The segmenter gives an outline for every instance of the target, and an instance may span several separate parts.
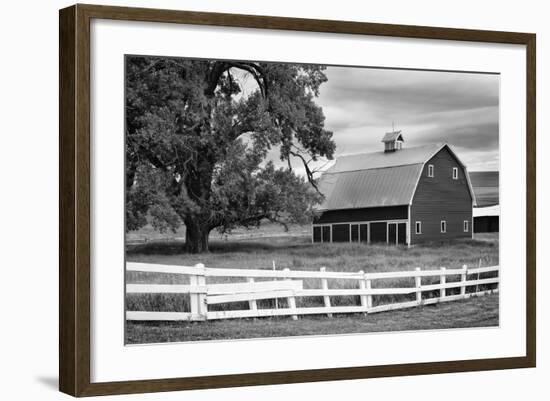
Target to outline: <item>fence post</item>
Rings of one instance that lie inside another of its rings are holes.
[[[288,307],[291,309],[296,309],[296,301],[294,296],[292,296],[287,298],[288,302]],[[297,320],[298,318],[298,316],[296,315],[292,315],[292,320]],[[285,272],[290,272],[290,268],[286,268],[282,270]],[[286,281],[291,281],[291,278],[287,277],[289,278],[285,278]]]
[[[445,267],[442,267],[441,270],[442,273],[440,277],[440,286],[441,284],[440,293],[440,298],[444,298],[446,295],[446,290],[444,287],[446,283],[446,277],[445,273],[446,269]]]
[[[479,290],[479,284],[476,284],[475,289],[475,294],[477,294]],[[480,278],[480,274],[478,271],[476,279],[478,281]],[[479,259],[478,268],[481,268],[481,259]]]
[[[331,307],[331,303],[330,298],[327,294],[323,296],[324,302],[324,304],[326,308],[330,308]],[[323,291],[324,290],[328,290],[328,280],[325,278],[321,278],[321,283]],[[319,272],[324,272],[326,271],[326,267],[321,267]],[[327,315],[330,319],[333,316],[332,313],[327,313]]]
[[[416,293],[416,302],[420,305],[422,302],[421,280],[421,276],[417,275],[419,276],[415,276],[415,286],[417,290]],[[416,272],[420,272],[422,268],[418,267],[414,269]]]
[[[250,310],[257,310],[257,304],[256,300],[250,300],[249,302],[249,306]],[[247,280],[248,283],[254,283],[254,278],[252,277],[248,277]]]
[[[465,271],[461,275],[461,290],[460,294],[464,299],[466,296],[466,289],[467,271],[467,265],[463,265],[462,267]]]
[[[373,296],[369,294],[368,296],[367,294],[367,309],[369,309],[373,307]],[[366,282],[366,288],[367,290],[371,290],[372,286],[372,281],[369,279],[367,279]]]
[[[199,311],[198,308],[198,302],[197,293],[191,291],[189,296],[190,298],[190,306],[191,320],[196,320],[198,316]],[[192,286],[197,286],[198,284],[198,280],[196,275],[190,275],[189,278],[189,284]]]
[[[206,320],[207,316],[206,293],[196,292],[194,293],[190,293],[190,311],[192,315],[191,320]],[[190,285],[195,286],[205,286],[206,283],[204,269],[204,264],[196,264],[195,267],[202,270],[202,274],[190,275]]]
[[[361,305],[365,310],[365,314],[364,312],[365,316],[368,308],[367,301],[367,296],[363,294],[363,295],[360,296],[360,301]],[[362,280],[359,280],[359,287],[361,290],[365,290],[366,288],[366,281],[364,278],[364,272],[362,269],[359,273],[363,278]]]
[[[277,270],[276,269],[276,267],[275,260],[272,260],[272,263],[273,271]],[[275,309],[278,309],[278,298],[275,298]],[[276,281],[276,277],[274,280]]]

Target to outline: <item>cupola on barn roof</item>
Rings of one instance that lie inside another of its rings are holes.
[[[394,142],[399,140],[400,141],[404,142],[404,140],[401,131],[395,131],[391,132],[385,133],[384,138],[383,136],[382,142],[386,143],[389,142]]]
[[[385,134],[382,140],[384,144],[384,152],[394,152],[402,149],[402,145],[404,141],[401,131],[393,131]]]

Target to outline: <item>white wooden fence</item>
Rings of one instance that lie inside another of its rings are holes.
[[[187,320],[197,321],[219,319],[276,316],[290,316],[295,320],[300,315],[346,313],[373,313],[458,300],[498,292],[499,266],[469,268],[465,265],[458,269],[449,269],[423,270],[419,268],[409,271],[365,273],[361,271],[354,273],[326,271],[325,267],[317,271],[273,270],[208,268],[201,264],[193,266],[185,266],[133,263],[127,263],[126,267],[127,271],[189,275],[189,285],[169,284],[126,284],[127,294],[151,293],[190,294],[190,310],[185,312],[135,311],[126,311],[126,320],[168,321]],[[394,288],[380,288],[372,284],[377,280],[402,279],[414,277],[414,287]],[[415,300],[373,306],[373,297],[384,295],[408,295],[416,294]],[[256,300],[287,298],[287,308],[264,309],[258,308]],[[208,310],[209,305],[222,304],[247,301],[249,309],[237,310],[215,311]],[[296,307],[296,297],[323,297],[324,307]],[[331,306],[331,298],[340,296],[359,296],[359,305]],[[207,285],[206,280],[210,277],[227,277],[244,279],[245,281]],[[357,282],[356,288],[330,288],[329,283],[334,280],[348,280]],[[304,289],[303,279],[321,279],[321,289]],[[423,285],[422,278],[439,277],[438,283]],[[422,293],[435,290],[439,291],[439,297],[423,298]],[[478,291],[480,285],[497,284],[497,289]],[[480,273],[497,272],[497,277],[479,279]],[[455,295],[447,295],[447,289],[460,288],[460,293]],[[459,281],[448,282],[448,276],[460,277]],[[467,287],[475,287],[474,292],[466,292]],[[259,278],[266,281],[254,281]]]

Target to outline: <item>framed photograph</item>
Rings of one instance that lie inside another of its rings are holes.
[[[76,396],[87,396],[533,367],[536,359],[535,276],[535,34],[85,5],[77,5],[60,10],[60,391]]]

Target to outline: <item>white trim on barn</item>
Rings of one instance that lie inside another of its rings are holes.
[[[407,225],[407,229],[406,233],[407,237],[406,239],[407,245],[409,248],[411,245],[411,233],[412,229],[411,224],[411,206],[409,203],[408,208],[408,214]]]
[[[433,164],[428,164],[428,178],[434,178],[435,176],[435,168]]]

